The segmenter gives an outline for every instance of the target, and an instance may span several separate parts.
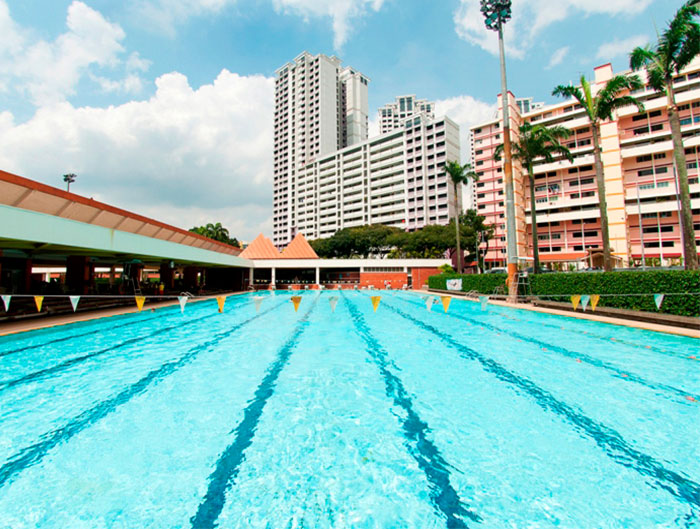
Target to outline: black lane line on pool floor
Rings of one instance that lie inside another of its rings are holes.
[[[660,391],[673,394],[682,402],[688,402],[688,396],[700,402],[700,394],[698,394],[661,383],[649,381],[643,377],[632,372],[620,369],[606,362],[583,353],[572,351],[562,347],[503,328],[499,328],[493,325],[458,314],[453,312],[450,316],[475,325],[480,326],[495,332],[502,333],[540,347],[572,359],[577,360],[595,367],[603,369],[611,373],[613,377],[618,378],[623,381],[636,383],[656,391]],[[402,300],[418,307],[425,307],[419,302],[403,297],[397,296],[397,300]]]
[[[103,349],[66,360],[53,366],[36,371],[15,379],[0,382],[0,394],[5,391],[16,386],[36,381],[36,380],[43,379],[61,372],[75,365],[129,345],[158,336],[163,333],[188,326],[219,315],[218,313],[212,313],[199,318],[185,322],[180,322],[168,327],[158,329],[151,333],[130,339],[120,343]]]
[[[195,515],[191,517],[190,522],[193,528],[214,528],[226,501],[226,493],[234,484],[247,449],[252,443],[261,416],[265,406],[273,394],[280,374],[287,364],[296,346],[304,331],[308,326],[308,319],[319,298],[315,298],[309,310],[302,316],[291,335],[277,353],[277,357],[269,366],[264,377],[244,411],[242,420],[230,433],[235,435],[233,442],[221,453],[216,463],[214,471],[210,474],[207,492],[201,502]]]
[[[574,409],[528,379],[510,371],[493,359],[484,356],[443,333],[438,329],[405,313],[400,309],[387,303],[383,305],[421,329],[430,333],[447,345],[458,351],[461,357],[479,363],[485,371],[492,374],[498,379],[515,387],[530,396],[543,409],[561,416],[579,432],[589,437],[615,462],[654,480],[658,486],[684,502],[696,507],[700,507],[700,485],[665,467],[654,458],[631,447],[620,434],[613,429],[597,422]]]
[[[367,353],[378,368],[384,382],[386,395],[393,400],[393,403],[405,412],[405,417],[400,419],[407,449],[425,475],[430,485],[430,494],[433,504],[446,519],[447,528],[467,528],[467,524],[462,518],[466,516],[474,522],[481,522],[482,518],[467,506],[460,498],[450,481],[450,464],[446,462],[436,446],[427,436],[430,428],[414,409],[412,401],[400,378],[389,370],[388,353],[370,331],[364,318],[353,302],[343,295],[352,318],[356,331],[365,343]]]
[[[150,371],[147,375],[115,396],[99,403],[93,407],[83,412],[61,427],[40,436],[40,441],[24,448],[14,455],[10,457],[0,469],[0,489],[9,482],[14,475],[37,463],[52,449],[58,445],[66,442],[71,438],[129,401],[134,397],[145,392],[152,383],[156,383],[175,372],[195,359],[199,354],[230,336],[243,327],[283,304],[281,303],[255,315],[223,332],[216,335],[211,339],[192,348],[178,359],[166,362],[158,368]]]
[[[73,339],[92,335],[104,331],[100,328],[90,331],[55,339],[39,344],[30,345],[12,350],[0,351],[0,358],[11,354],[18,353]],[[142,324],[153,320],[165,318],[162,314],[153,317],[138,319],[132,319],[127,322],[111,326],[110,325],[110,330],[121,328],[137,324]],[[120,315],[125,318],[132,317],[139,314],[135,313],[136,314]],[[82,323],[90,323],[94,324],[97,322],[91,321],[79,322]],[[43,328],[45,329],[33,330],[36,331],[44,331],[50,328]],[[109,317],[98,317],[98,321],[101,318],[111,318]],[[166,309],[171,309],[169,308],[161,308],[161,310]],[[173,307],[173,314],[175,311],[175,307]],[[243,304],[236,304],[237,307]]]

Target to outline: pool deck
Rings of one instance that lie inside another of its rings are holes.
[[[0,336],[10,335],[23,332],[81,322],[139,312],[135,305],[105,309],[101,309],[74,314],[65,314],[54,316],[41,317],[35,319],[0,323]],[[180,305],[177,299],[173,299],[172,301],[152,303],[145,302],[142,312],[149,312],[168,307]],[[215,295],[192,298],[188,300],[187,305],[214,299],[218,296],[232,296],[245,294],[245,292],[238,292],[222,293]]]
[[[700,338],[700,330],[683,327],[682,324],[675,326],[614,317],[604,316],[591,313],[583,313],[557,309],[548,307],[536,306],[530,303],[521,303],[515,304],[504,301],[489,299],[489,305],[508,307],[542,313],[545,313],[586,320],[642,329],[659,332],[696,338]],[[457,292],[448,294],[443,292],[424,290],[414,292],[435,296],[447,295],[473,302],[477,304],[480,302],[467,297],[466,293],[461,294]]]

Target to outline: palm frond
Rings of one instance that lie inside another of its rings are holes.
[[[636,47],[630,54],[630,68],[633,70],[638,70],[656,62],[657,58],[656,53],[651,48],[648,44],[643,47]]]

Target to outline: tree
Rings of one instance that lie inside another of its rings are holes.
[[[645,111],[642,103],[630,95],[625,93],[640,89],[644,86],[637,75],[618,75],[613,77],[594,95],[590,82],[582,74],[580,87],[572,85],[559,85],[553,90],[553,95],[577,100],[584,110],[591,124],[593,140],[593,147],[598,195],[598,199],[600,207],[604,262],[604,269],[608,271],[612,270],[612,263],[610,247],[607,205],[600,139],[600,128],[601,122],[613,119],[613,112],[620,108],[632,105],[636,105],[640,112]]]
[[[472,168],[471,164],[460,165],[459,161],[448,161],[445,165],[445,169],[452,182],[455,205],[455,235],[457,258],[457,272],[462,274],[462,255],[460,241],[459,218],[461,212],[461,208],[459,202],[459,186],[466,183],[470,180],[478,181],[478,174]]]
[[[203,226],[194,227],[189,230],[190,231],[217,241],[234,246],[240,246],[239,241],[235,238],[231,238],[228,229],[222,226],[220,222],[215,223],[217,224],[209,223]]]
[[[473,209],[468,209],[460,218],[460,226],[465,227],[467,234],[470,234],[471,240],[467,241],[466,248],[474,249],[474,254],[469,253],[468,259],[476,261],[479,269],[484,271],[484,259],[488,252],[490,239],[494,237],[495,231],[493,225],[486,225],[484,222],[486,218]],[[481,248],[482,244],[486,245],[482,252]]]
[[[537,160],[546,163],[553,163],[555,155],[561,155],[573,163],[573,157],[568,148],[562,145],[559,141],[570,137],[570,131],[564,127],[560,126],[547,127],[542,125],[533,125],[526,121],[519,128],[517,141],[512,144],[512,157],[520,162],[527,171],[529,176],[532,236],[533,244],[534,272],[539,273],[539,257],[535,192],[535,179],[533,166]],[[503,150],[503,143],[496,148],[493,159],[500,161]]]
[[[313,240],[309,242],[319,257],[332,258],[344,258],[378,256],[382,259],[395,245],[394,239],[402,237],[403,231],[399,228],[378,224],[341,229],[329,238]]]
[[[67,185],[67,191],[70,192],[70,184],[76,181],[77,175],[73,173],[63,174],[63,180]]]
[[[681,72],[700,52],[700,26],[695,19],[700,13],[697,0],[691,0],[682,5],[658,39],[656,46],[636,47],[630,55],[630,67],[636,71],[646,66],[649,85],[658,93],[665,93],[667,100],[667,110],[670,124],[681,206],[681,228],[683,236],[683,254],[686,269],[698,269],[698,261],[685,154],[682,138],[680,119],[673,86],[673,77]]]

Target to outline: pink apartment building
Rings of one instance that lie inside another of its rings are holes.
[[[644,103],[646,111],[640,114],[635,106],[621,109],[613,121],[602,124],[601,132],[611,246],[618,266],[633,266],[641,263],[642,256],[664,265],[680,264],[682,249],[671,135],[666,109],[666,97],[646,88],[632,94]],[[525,121],[547,125],[561,125],[571,130],[571,137],[565,142],[574,156],[574,163],[561,159],[549,164],[539,164],[535,167],[538,244],[542,262],[584,268],[602,247],[599,204],[594,167],[591,127],[581,107],[574,101],[567,101],[521,113],[513,95],[509,94],[512,138],[516,140],[518,126]],[[505,203],[502,164],[493,161],[493,150],[502,143],[501,116],[472,128],[472,163],[481,177],[475,188],[476,209],[495,229],[495,237],[490,243],[486,261],[493,266],[506,264]],[[675,81],[684,141],[696,235],[700,239],[700,189],[698,168],[700,144],[700,60],[695,60]],[[514,164],[515,192],[519,257],[533,257],[528,178],[523,169]],[[595,86],[599,87],[614,75],[611,64],[595,68]]]

